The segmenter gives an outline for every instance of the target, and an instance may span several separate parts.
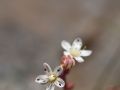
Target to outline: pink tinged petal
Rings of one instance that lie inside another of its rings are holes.
[[[50,75],[52,72],[52,70],[50,66],[46,63],[43,64],[44,70],[44,72],[48,75]]]
[[[81,50],[80,52],[80,56],[86,57],[84,56],[89,56],[93,53],[92,52],[91,50]]]
[[[67,51],[62,52],[65,54],[63,55],[69,55],[71,54]]]
[[[55,86],[54,84],[49,84],[51,85],[47,86],[46,90],[54,90]]]
[[[63,70],[62,66],[59,66],[54,69],[54,73],[58,76],[60,76],[62,74]]]
[[[64,40],[61,42],[61,44],[62,48],[66,50],[67,51],[69,51],[71,47],[70,43]]]
[[[60,78],[57,78],[56,82],[55,80],[55,85],[61,88],[65,86],[65,82]]]
[[[35,80],[36,83],[42,84],[46,84],[48,81],[49,80],[47,75],[39,75]]]
[[[79,50],[80,50],[82,46],[82,42],[81,38],[77,38],[73,41],[72,45],[72,48]]]
[[[84,62],[84,59],[81,57],[75,57],[75,60],[79,62],[80,63]]]

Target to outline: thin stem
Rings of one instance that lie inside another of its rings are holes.
[[[67,83],[67,78],[66,78],[69,73],[70,70],[65,70],[61,76],[61,77],[65,82],[66,83],[64,89],[65,90],[73,90],[73,86],[74,87],[72,83],[68,82]]]
[[[67,76],[69,73],[71,69],[74,65],[75,64],[74,59],[70,56],[69,55],[67,56],[63,55],[61,59],[61,66],[62,66],[64,70],[62,75],[61,76],[61,77],[65,82],[64,90],[73,90],[74,85],[70,82],[67,82]]]

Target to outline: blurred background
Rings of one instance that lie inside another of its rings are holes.
[[[74,90],[120,90],[120,0],[0,0],[0,90],[45,90],[45,87],[35,83],[34,81],[37,75],[44,74],[43,69],[42,63],[46,62],[50,64],[52,68],[59,65],[61,55],[62,55],[61,41],[64,40],[71,42],[77,37],[82,37],[84,45],[86,45],[88,49],[93,50],[93,54],[89,57],[85,58],[86,61],[84,63],[78,64],[74,67],[68,77],[68,81],[74,82],[75,86]],[[56,90],[60,90],[57,87]]]

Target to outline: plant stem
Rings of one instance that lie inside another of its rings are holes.
[[[73,90],[74,85],[72,83],[68,82],[67,81],[67,75],[68,75],[70,70],[65,70],[61,76],[61,77],[65,82],[66,83],[64,89],[62,90]]]

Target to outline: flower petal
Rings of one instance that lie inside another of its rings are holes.
[[[54,84],[49,84],[51,85],[47,86],[46,90],[54,90],[55,86]]]
[[[35,80],[36,83],[45,84],[48,82],[48,76],[46,75],[39,75]]]
[[[66,50],[67,51],[69,51],[71,47],[70,43],[65,40],[64,39],[61,43],[62,48]]]
[[[58,76],[60,76],[62,74],[63,70],[62,66],[59,66],[54,69],[54,73]]]
[[[75,57],[75,60],[79,62],[80,63],[84,62],[84,59],[81,57]]]
[[[59,87],[60,87],[60,88],[65,86],[65,82],[60,78],[57,78],[56,82],[55,80],[55,85]]]
[[[74,48],[78,50],[80,50],[82,46],[82,42],[81,38],[77,38],[73,41],[72,46],[72,48]]]
[[[45,73],[48,75],[50,75],[52,72],[52,70],[50,66],[46,63],[43,64],[43,65]]]
[[[69,55],[71,54],[67,51],[62,52],[65,54],[63,55]]]
[[[80,56],[85,56],[83,57],[87,56],[89,56],[93,53],[92,52],[91,50],[81,50],[80,52]]]

